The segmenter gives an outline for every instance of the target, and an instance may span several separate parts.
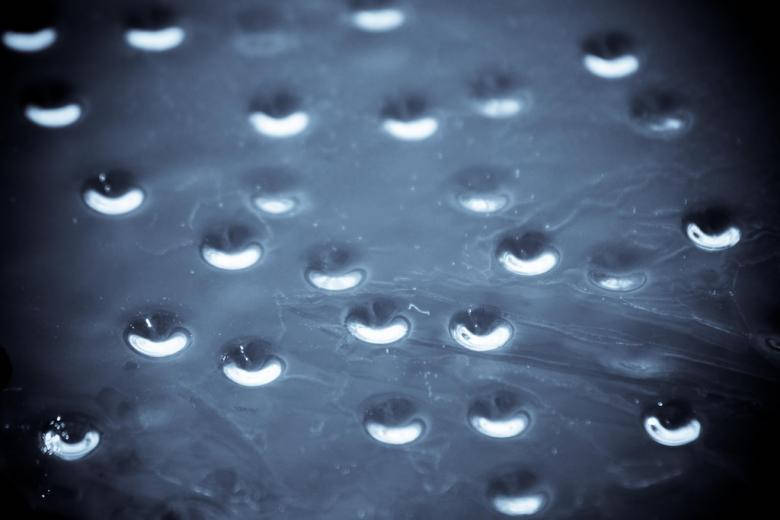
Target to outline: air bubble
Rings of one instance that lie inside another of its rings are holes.
[[[213,231],[205,236],[201,249],[202,258],[210,265],[219,269],[228,270],[242,270],[247,269],[258,263],[263,255],[263,248],[253,236],[252,232],[246,227],[239,225],[231,225]]]
[[[501,119],[515,116],[527,108],[528,102],[527,97],[519,92],[515,79],[508,73],[501,71],[487,71],[480,74],[471,84],[471,93],[476,111],[486,117],[494,119]]]
[[[639,131],[649,137],[662,138],[672,138],[682,135],[692,126],[693,117],[690,111],[686,109],[682,101],[677,95],[667,91],[655,90],[649,90],[641,93],[632,100],[630,107],[630,115],[634,124]]]
[[[250,123],[258,133],[273,138],[288,138],[300,134],[308,127],[310,120],[309,115],[304,111],[300,109],[300,99],[287,92],[280,91],[264,98],[258,98],[253,101],[249,117]]]
[[[427,114],[427,103],[423,97],[416,95],[411,95],[390,100],[386,103],[382,111],[382,127],[390,136],[403,141],[421,141],[430,137],[438,130],[438,123],[437,119]]]
[[[353,265],[353,253],[348,248],[338,245],[328,245],[315,252],[310,260],[308,268],[305,273],[306,280],[316,288],[334,292],[350,290],[361,284],[366,278],[366,271]]]
[[[78,415],[64,416],[58,415],[49,422],[40,434],[40,449],[46,455],[55,457],[65,461],[76,461],[84,458],[94,451],[100,444],[101,434],[90,424],[89,420]]]
[[[145,198],[144,192],[134,184],[129,173],[119,170],[111,170],[100,174],[85,183],[82,194],[83,200],[88,207],[97,212],[106,215],[122,215],[133,211],[140,207]]]
[[[514,332],[513,328],[510,323],[502,318],[496,310],[485,307],[481,307],[460,312],[454,315],[450,323],[450,333],[452,337],[458,344],[467,349],[480,352],[491,351],[505,346],[511,338]]]
[[[377,300],[369,306],[353,309],[346,320],[347,330],[357,339],[367,343],[383,345],[394,343],[401,340],[407,336],[410,330],[410,323],[405,317],[398,315],[395,305],[390,301]]]
[[[611,32],[592,36],[585,41],[583,45],[584,54],[583,63],[587,70],[599,77],[607,79],[620,79],[635,73],[639,67],[639,59],[633,50],[633,42],[626,34]]]
[[[724,208],[714,207],[705,210],[687,215],[683,220],[683,225],[687,236],[697,248],[710,252],[721,251],[735,246],[741,240],[741,233],[738,227],[732,225],[732,217],[729,211]]]
[[[283,373],[285,369],[285,363],[277,356],[272,354],[270,344],[259,338],[242,338],[228,344],[221,359],[221,368],[224,375],[230,380],[239,385],[249,387],[255,387],[267,385],[278,379]]]
[[[521,235],[517,234],[505,238],[499,243],[496,253],[499,263],[508,271],[514,274],[525,276],[536,276],[544,274],[551,270],[558,264],[560,256],[557,250],[548,244],[547,239],[544,235],[534,232],[529,232]]]
[[[83,110],[81,105],[75,98],[70,86],[60,82],[42,84],[28,90],[25,95],[24,108],[24,113],[28,120],[39,126],[50,128],[62,128],[73,124],[81,118]]]
[[[189,346],[191,342],[191,336],[188,330],[181,326],[177,316],[167,312],[151,312],[140,316],[131,322],[125,332],[125,339],[128,345],[135,351],[146,356],[157,358],[172,356]]]
[[[128,45],[137,49],[148,52],[162,52],[170,50],[178,46],[184,41],[186,34],[183,28],[175,24],[175,17],[170,10],[162,6],[156,6],[150,9],[139,11],[130,16],[125,34],[125,40]]]
[[[408,399],[401,397],[391,397],[379,401],[368,407],[364,415],[364,428],[369,435],[380,443],[394,445],[403,445],[411,443],[419,439],[425,431],[425,422],[418,416],[415,404]]]
[[[528,471],[518,470],[500,475],[489,481],[487,495],[492,505],[499,513],[510,516],[529,516],[541,512],[547,505],[549,500],[547,493],[541,490],[534,475]]]
[[[685,401],[675,400],[665,402],[658,402],[645,414],[643,422],[645,430],[652,440],[665,446],[675,447],[685,445],[693,442],[699,438],[701,431],[701,424],[694,416],[692,408]]]
[[[403,10],[397,7],[395,0],[353,0],[350,2],[352,11],[351,18],[352,24],[357,28],[364,31],[377,33],[390,31],[399,28],[405,22],[406,16]]]
[[[488,437],[501,439],[517,437],[526,431],[530,423],[530,415],[521,409],[516,395],[508,391],[500,390],[478,399],[473,402],[468,412],[468,422],[477,432]]]

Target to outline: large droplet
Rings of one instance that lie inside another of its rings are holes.
[[[460,345],[470,350],[482,352],[498,349],[506,345],[512,337],[514,330],[510,323],[501,317],[497,310],[485,307],[481,307],[456,313],[450,323],[450,333],[453,339]]]
[[[357,339],[367,343],[385,345],[399,341],[408,335],[410,328],[410,322],[403,316],[398,314],[396,307],[392,302],[385,300],[376,300],[370,305],[353,309],[346,319],[347,330]]]
[[[56,7],[53,2],[43,1],[20,3],[4,12],[2,41],[6,47],[17,52],[28,53],[40,52],[52,46],[56,41],[58,34],[56,27],[57,19]]]
[[[377,33],[390,31],[398,28],[404,23],[406,16],[404,12],[397,4],[396,0],[350,0],[351,16],[351,22],[357,28],[364,31]]]
[[[741,240],[741,232],[733,223],[733,217],[727,209],[719,207],[711,207],[701,211],[693,212],[683,217],[683,225],[686,235],[697,248],[710,252],[721,251],[735,246]]]
[[[152,52],[164,52],[179,46],[185,39],[186,34],[183,28],[176,24],[176,18],[173,12],[165,6],[157,5],[150,8],[136,10],[128,18],[127,28],[125,32],[125,40],[130,46],[143,51]]]
[[[242,386],[253,387],[264,386],[278,379],[285,370],[285,365],[281,358],[273,354],[270,344],[259,338],[250,337],[235,340],[227,345],[224,353],[221,357],[221,370],[228,379]]]
[[[390,136],[403,141],[417,141],[424,140],[432,136],[438,128],[438,120],[428,113],[427,102],[422,96],[412,94],[388,100],[382,110],[382,127]]]
[[[494,438],[508,438],[517,437],[527,430],[530,423],[530,415],[521,408],[521,404],[515,394],[506,390],[497,390],[474,400],[468,411],[468,422],[476,431],[486,436]]]
[[[70,86],[58,81],[46,82],[26,90],[24,97],[24,112],[27,119],[39,126],[50,128],[62,128],[73,124],[81,118],[83,109]]]
[[[412,401],[403,397],[388,397],[390,398],[375,399],[373,403],[368,406],[364,414],[364,428],[371,437],[384,444],[401,445],[412,443],[421,437],[425,430],[425,423],[418,413],[416,407]]]
[[[532,232],[517,233],[504,238],[499,243],[496,251],[496,255],[499,262],[506,270],[514,274],[525,276],[537,276],[548,272],[558,264],[560,256],[557,250],[549,244],[547,238],[540,233]]]
[[[482,72],[471,82],[471,93],[474,106],[477,112],[486,117],[494,119],[501,119],[514,116],[526,109],[529,104],[527,96],[521,92],[515,79],[508,72],[491,70]]]
[[[680,136],[689,130],[693,122],[693,115],[685,106],[682,100],[677,94],[668,91],[652,89],[642,92],[633,98],[630,105],[630,115],[634,125],[639,131],[649,137],[668,139]]]
[[[270,138],[289,138],[301,133],[309,126],[309,115],[300,108],[300,99],[286,91],[278,91],[269,95],[257,97],[251,104],[250,109],[249,121],[257,132]]]
[[[182,326],[178,318],[171,313],[163,311],[143,313],[131,322],[125,332],[125,339],[128,345],[135,351],[146,356],[157,358],[172,356],[189,346],[191,339],[191,333]]]
[[[240,225],[229,225],[214,229],[205,235],[201,248],[202,257],[207,263],[219,269],[228,270],[242,270],[253,266],[260,260],[263,254],[262,247],[250,228]]]
[[[87,418],[79,414],[57,415],[45,425],[40,434],[40,449],[44,454],[58,458],[65,461],[76,461],[84,458],[94,451],[99,445],[101,438],[100,434]]]
[[[328,291],[344,291],[352,289],[361,284],[366,279],[366,271],[354,265],[354,255],[349,247],[331,244],[322,246],[314,251],[311,257],[308,268],[305,273],[306,280],[316,288]]]
[[[526,470],[516,470],[501,474],[491,479],[488,484],[487,495],[493,507],[500,513],[510,516],[529,516],[540,512],[547,506],[549,501],[548,494],[539,486],[536,476]]]
[[[83,200],[88,207],[99,213],[106,215],[122,215],[136,210],[143,202],[145,198],[144,192],[134,183],[130,174],[120,170],[102,172],[85,183],[82,193]]]
[[[624,34],[615,32],[608,32],[590,36],[583,44],[584,55],[583,64],[592,74],[607,79],[620,79],[635,73],[639,67],[639,59],[634,51],[634,46],[631,38]]]
[[[652,440],[665,446],[675,447],[691,443],[699,438],[701,431],[701,424],[695,416],[689,404],[680,400],[671,400],[665,402],[659,401],[645,413],[643,423],[645,430]]]

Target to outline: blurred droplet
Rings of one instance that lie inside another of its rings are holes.
[[[609,32],[591,36],[583,44],[584,55],[583,62],[587,70],[599,77],[607,79],[620,79],[635,73],[639,67],[639,60],[633,49],[634,45],[630,38],[625,34],[613,32]]]

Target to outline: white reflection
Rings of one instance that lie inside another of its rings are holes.
[[[476,104],[477,111],[486,117],[497,119],[511,117],[519,113],[523,107],[523,103],[518,99],[509,97],[507,98],[495,98],[481,101]]]
[[[189,343],[189,337],[181,331],[177,331],[168,338],[160,341],[155,341],[133,333],[128,334],[127,340],[131,347],[140,353],[155,358],[171,356],[177,353],[186,347]]]
[[[522,413],[505,419],[491,419],[477,415],[470,416],[470,423],[476,430],[484,435],[494,438],[510,438],[521,434],[527,428],[529,421],[527,415]]]
[[[692,419],[687,423],[675,429],[668,429],[664,427],[659,419],[653,415],[645,419],[644,424],[645,429],[649,436],[656,442],[663,445],[672,447],[685,445],[694,441],[699,437],[701,430],[701,423],[696,419]]]
[[[88,207],[100,213],[108,215],[119,215],[131,212],[139,207],[143,202],[145,197],[143,191],[138,188],[132,188],[121,196],[115,197],[109,197],[91,188],[84,193],[84,200]]]
[[[54,456],[66,461],[74,461],[84,458],[98,446],[100,439],[100,435],[97,431],[91,430],[87,432],[81,440],[73,443],[65,441],[56,431],[50,430],[43,434],[43,449],[46,454]]]
[[[500,194],[462,194],[458,196],[458,201],[464,209],[468,210],[475,213],[490,213],[499,211],[505,208],[509,204],[509,199],[506,195]]]
[[[343,274],[333,275],[329,275],[322,272],[312,270],[307,273],[308,279],[314,286],[324,290],[333,291],[342,291],[352,289],[361,283],[365,276],[362,270],[355,269]]]
[[[434,134],[438,128],[438,121],[432,117],[426,117],[410,121],[404,121],[393,119],[388,119],[383,122],[382,126],[384,130],[392,136],[400,140],[409,141],[417,141],[426,139]]]
[[[732,226],[720,233],[711,235],[705,233],[694,223],[689,223],[686,228],[687,237],[699,248],[706,251],[718,251],[730,248],[737,244],[741,237],[741,231],[736,227]]]
[[[405,15],[400,9],[388,8],[383,9],[363,10],[356,12],[352,15],[352,23],[359,29],[370,32],[383,32],[392,30],[401,26],[405,20]]]
[[[294,136],[304,131],[309,123],[309,117],[307,113],[299,111],[284,117],[278,118],[272,117],[262,112],[255,112],[249,115],[250,122],[257,132],[269,137],[278,138],[285,138]]]
[[[229,253],[206,245],[202,246],[202,254],[205,261],[216,268],[227,270],[240,270],[248,268],[257,263],[260,259],[263,253],[261,246],[257,244],[251,244],[241,251]]]
[[[482,335],[478,335],[471,332],[464,324],[456,324],[451,331],[452,336],[458,344],[470,350],[483,352],[497,349],[503,346],[508,342],[512,335],[513,331],[510,325],[506,322],[502,322],[494,327],[489,333]]]
[[[511,516],[523,516],[532,515],[538,512],[543,506],[545,502],[545,495],[541,494],[510,496],[501,495],[494,497],[493,504],[496,510],[503,514]]]
[[[57,31],[53,28],[45,28],[38,31],[29,33],[21,32],[7,31],[3,33],[3,43],[10,49],[20,52],[39,52],[51,46],[55,41],[57,37]]]
[[[291,197],[265,197],[261,196],[253,199],[254,205],[263,212],[273,215],[283,215],[291,212],[296,208],[298,203],[296,199]]]
[[[43,108],[33,104],[25,106],[25,114],[28,119],[34,123],[40,126],[52,128],[61,128],[75,123],[81,116],[82,110],[79,104],[74,103],[55,108]]]
[[[505,251],[499,257],[499,261],[504,268],[515,274],[526,276],[534,276],[543,274],[551,270],[558,262],[558,256],[556,252],[552,251],[546,251],[534,258],[525,260],[519,258],[509,251]]]
[[[584,66],[592,73],[597,76],[607,79],[619,79],[630,75],[636,72],[639,67],[639,59],[634,55],[626,55],[611,59],[602,58],[594,55],[588,54],[583,59]]]
[[[145,51],[158,52],[169,50],[181,44],[185,36],[185,31],[180,27],[175,26],[156,30],[130,29],[126,31],[125,36],[126,42],[131,46]]]
[[[395,342],[405,337],[409,331],[409,323],[405,318],[398,316],[391,323],[383,327],[371,327],[366,325],[355,318],[351,318],[347,323],[347,327],[350,333],[359,340],[369,343],[376,344],[387,344]]]
[[[284,366],[281,360],[275,357],[271,357],[262,367],[256,370],[247,370],[240,367],[232,361],[222,366],[222,370],[225,376],[232,381],[242,386],[251,387],[263,386],[277,380],[284,370]]]
[[[388,426],[372,421],[367,421],[365,425],[366,430],[372,438],[382,443],[394,445],[401,445],[410,443],[418,439],[422,434],[424,430],[424,422],[418,418],[408,424],[399,426]]]

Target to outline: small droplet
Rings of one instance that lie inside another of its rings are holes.
[[[510,323],[502,318],[496,310],[485,307],[459,312],[452,319],[450,325],[450,333],[452,337],[459,345],[470,350],[481,352],[494,350],[505,346],[511,338],[514,332],[513,328]]]
[[[522,469],[497,476],[489,482],[487,494],[492,505],[500,513],[510,516],[529,516],[540,512],[546,507],[549,501],[547,493],[540,489],[536,477],[531,473]]]
[[[639,67],[639,59],[633,50],[634,44],[626,34],[610,32],[592,36],[585,41],[583,45],[584,54],[583,62],[587,70],[599,77],[607,79],[616,79],[623,78],[635,73]]]
[[[310,260],[308,268],[305,273],[306,280],[316,288],[328,291],[344,291],[352,289],[361,284],[366,278],[366,271],[353,265],[353,253],[349,248],[338,245],[326,245],[315,250]]]
[[[125,333],[125,340],[134,351],[153,358],[167,357],[176,354],[189,346],[191,339],[189,331],[180,325],[178,318],[173,314],[166,312],[153,312],[142,314],[130,323]]]
[[[672,400],[667,402],[658,402],[646,413],[643,422],[645,430],[652,440],[665,446],[676,447],[691,443],[699,438],[701,431],[701,424],[694,416],[690,405],[681,400]]]
[[[368,407],[364,415],[364,426],[367,433],[376,440],[384,444],[397,445],[409,444],[419,439],[425,431],[425,422],[418,416],[415,405],[408,399],[401,397],[393,397],[380,400]]]
[[[40,435],[40,444],[41,450],[44,454],[58,458],[65,461],[75,461],[85,458],[97,448],[101,439],[101,435],[90,423],[88,419],[77,414],[66,416],[58,415],[47,424]]]
[[[288,215],[294,212],[299,204],[296,198],[292,197],[278,196],[261,196],[253,198],[253,201],[256,207],[265,213],[276,216]]]
[[[735,246],[741,240],[741,233],[738,227],[732,225],[732,216],[726,208],[712,207],[702,211],[689,214],[683,220],[683,224],[687,237],[700,249],[710,252],[721,251]]]
[[[212,231],[205,236],[201,249],[202,257],[209,264],[219,269],[228,270],[243,270],[253,266],[263,257],[263,248],[253,236],[251,230],[241,225],[232,225]]]
[[[252,387],[264,386],[278,379],[285,370],[285,364],[279,357],[271,353],[270,344],[258,338],[243,338],[232,342],[227,346],[221,360],[221,368],[223,373],[228,379],[241,386]]]
[[[288,138],[302,133],[309,125],[309,115],[304,111],[300,109],[300,100],[288,92],[280,91],[265,97],[256,98],[252,104],[249,117],[250,122],[257,132],[272,138]]]
[[[475,400],[468,411],[468,422],[478,432],[486,436],[494,438],[511,438],[521,435],[528,427],[530,423],[530,418],[529,414],[520,409],[520,404],[516,396],[508,391],[500,390]]]
[[[352,310],[346,321],[346,326],[349,332],[357,339],[367,343],[385,345],[399,341],[408,335],[410,328],[410,322],[404,317],[397,314],[397,310],[392,302],[381,300],[377,300],[367,307],[357,308]]]
[[[539,233],[530,232],[522,234],[517,234],[504,238],[499,244],[496,252],[498,261],[505,269],[514,274],[525,276],[537,276],[548,272],[558,264],[560,256],[557,250],[548,244],[545,236]]]
[[[397,139],[404,141],[417,141],[424,140],[432,136],[438,130],[438,123],[437,119],[427,114],[427,103],[423,97],[416,95],[409,95],[404,97],[389,100],[385,105],[382,111],[383,122],[382,127],[387,133]]]
[[[136,210],[143,202],[145,198],[144,192],[132,182],[132,178],[129,173],[119,170],[111,170],[100,174],[85,183],[82,194],[84,201],[88,207],[99,213],[106,215],[122,215]]]
[[[405,21],[406,17],[404,11],[397,7],[395,0],[351,0],[350,4],[352,9],[351,20],[354,26],[361,30],[369,32],[386,32],[399,28]]]
[[[149,9],[137,11],[130,16],[128,22],[128,27],[125,32],[125,39],[128,45],[140,50],[150,52],[164,52],[179,46],[185,39],[186,34],[183,28],[175,24],[175,16],[170,10],[162,6],[155,6]]]
[[[655,90],[648,90],[639,94],[631,101],[630,114],[636,128],[648,137],[667,139],[677,137],[685,133],[693,124],[693,114],[685,108],[683,102],[677,95],[667,91]]]
[[[643,273],[613,274],[600,271],[589,271],[589,280],[595,285],[605,290],[619,292],[628,292],[636,290],[644,286],[647,277]]]
[[[70,86],[56,81],[36,86],[28,90],[25,95],[24,106],[24,112],[27,119],[39,126],[50,128],[62,128],[74,124],[82,117],[82,106],[76,99]]]

